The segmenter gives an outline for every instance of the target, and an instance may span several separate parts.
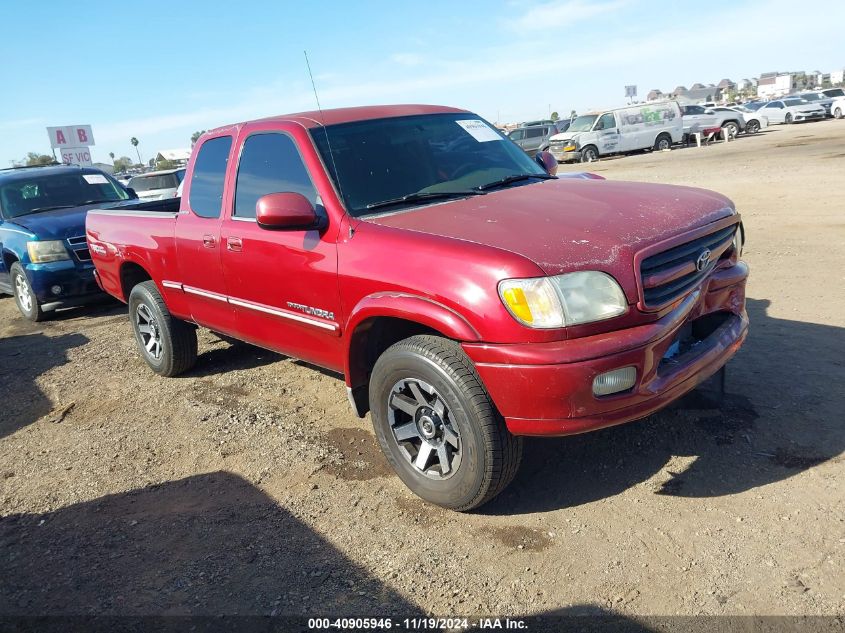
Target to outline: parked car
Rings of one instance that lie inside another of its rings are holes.
[[[0,285],[0,293],[13,295],[19,310],[24,317],[32,321],[42,321],[47,313],[58,308],[84,304],[103,297],[94,279],[94,269],[86,241],[84,225],[87,211],[93,206],[130,200],[132,196],[109,175],[97,169],[63,165],[38,167],[26,167],[0,170]]]
[[[842,119],[845,114],[845,97],[838,97],[840,98],[835,98],[831,105],[831,113],[834,118],[838,119]]]
[[[812,104],[822,106],[825,110],[828,117],[832,116],[831,113],[831,104],[834,99],[821,92],[810,91],[812,92],[805,92],[794,96],[798,98],[803,99]]]
[[[833,98],[845,97],[845,89],[841,88],[830,88],[820,91],[828,97]]]
[[[630,106],[578,116],[566,131],[551,137],[549,152],[560,162],[590,162],[611,154],[625,153],[645,149],[665,150],[682,140],[682,119],[678,104],[675,100]]]
[[[693,104],[682,106],[684,134],[688,134],[714,128],[725,129],[732,137],[745,130],[746,123],[743,115],[736,111],[728,109],[715,109]]]
[[[783,99],[770,101],[763,106],[758,112],[762,115],[766,116],[771,124],[779,123],[784,124],[788,124],[813,120],[823,120],[827,114],[823,106],[812,104],[803,99],[793,98],[785,98]]]
[[[174,199],[143,203],[141,212],[129,209],[91,211],[86,232],[102,288],[126,303],[139,353],[155,373],[169,377],[189,369],[197,360],[196,324],[343,374],[351,406],[361,418],[369,411],[380,448],[402,481],[425,500],[461,511],[477,507],[506,488],[520,466],[523,435],[554,436],[585,432],[641,418],[669,404],[721,368],[742,344],[748,328],[744,290],[749,268],[740,260],[743,236],[740,219],[730,200],[716,193],[687,187],[552,176],[558,164],[546,153],[533,160],[475,113],[437,106],[375,106],[281,116],[218,128],[202,135],[190,160],[178,214]]]
[[[761,130],[768,127],[768,119],[766,116],[759,114],[759,109],[751,109],[744,105],[739,105],[729,108],[740,114],[745,122],[745,128],[744,130],[746,134],[755,134]]]
[[[520,147],[530,156],[534,156],[539,152],[548,150],[550,137],[562,130],[560,129],[554,121],[537,121],[529,122],[511,131],[507,136]]]
[[[150,172],[132,177],[128,183],[128,187],[134,190],[138,197],[142,200],[156,200],[174,197],[178,188],[184,177],[186,171],[183,167],[178,169],[163,170]]]

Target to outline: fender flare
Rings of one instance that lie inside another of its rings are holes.
[[[380,292],[364,296],[353,309],[347,321],[345,329],[347,334],[344,358],[344,374],[347,386],[352,388],[360,386],[366,381],[366,366],[359,349],[368,328],[361,328],[367,321],[382,317],[400,319],[418,324],[432,329],[449,338],[460,341],[476,342],[481,340],[481,335],[464,317],[451,308],[427,297],[399,292]]]

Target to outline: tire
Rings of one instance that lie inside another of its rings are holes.
[[[759,121],[755,120],[751,120],[747,122],[745,130],[746,134],[754,134],[758,133],[760,129],[760,125]]]
[[[23,317],[33,322],[39,322],[45,320],[45,315],[31,286],[24,270],[20,263],[16,262],[10,267],[10,272],[12,291],[17,306]]]
[[[841,108],[838,107],[834,109],[833,113],[833,117],[836,119],[842,119],[843,117],[843,112]]]
[[[739,127],[736,122],[732,121],[728,121],[723,124],[722,129],[727,131],[729,136],[735,138],[739,131]]]
[[[663,133],[656,138],[653,149],[655,151],[662,151],[666,150],[671,149],[672,141],[671,136],[667,134]]]
[[[784,119],[785,124],[789,124],[788,125],[793,123],[793,117],[791,113],[787,113],[785,116],[785,121]]]
[[[582,150],[581,155],[581,162],[594,162],[598,160],[599,156],[596,146],[588,145]]]
[[[500,493],[513,480],[522,459],[523,439],[510,434],[479,378],[472,363],[457,343],[437,336],[419,335],[398,342],[386,350],[376,361],[369,385],[369,395],[374,431],[385,456],[399,477],[413,493],[427,501],[453,510],[466,511],[479,507]]]
[[[137,284],[131,289],[128,302],[130,321],[141,355],[153,371],[160,375],[169,377],[179,375],[194,366],[197,356],[197,339],[194,327],[185,322],[172,317],[154,282],[148,281]]]

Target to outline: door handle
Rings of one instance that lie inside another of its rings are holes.
[[[216,244],[216,240],[214,236],[206,234],[208,235],[203,235],[202,240],[204,248],[215,248]]]
[[[235,252],[242,252],[242,242],[241,238],[237,237],[227,237],[226,241],[227,245],[227,250]]]

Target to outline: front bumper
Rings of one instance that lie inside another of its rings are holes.
[[[94,277],[94,266],[90,264],[82,264],[76,263],[71,260],[41,264],[28,264],[24,267],[31,287],[37,298],[43,310],[47,311],[62,307],[81,305],[102,298],[103,294]]]
[[[826,116],[824,112],[813,112],[815,113],[796,114],[794,118],[794,122],[799,122],[813,120],[823,120]]]
[[[622,330],[582,338],[546,343],[499,345],[467,343],[463,345],[511,432],[516,435],[566,435],[585,432],[642,418],[666,406],[717,372],[737,351],[747,335],[748,319],[745,310],[745,284],[749,269],[743,261],[729,268],[715,271],[701,287],[686,297],[670,312],[655,322]],[[593,380],[598,374],[628,366],[636,367],[637,383],[627,392],[602,397],[593,396]],[[663,359],[685,327],[708,315],[717,315],[719,325],[686,352],[669,360]]]
[[[570,151],[565,151],[550,149],[550,151],[556,160],[563,163],[570,162],[581,162],[581,154],[580,150]]]

